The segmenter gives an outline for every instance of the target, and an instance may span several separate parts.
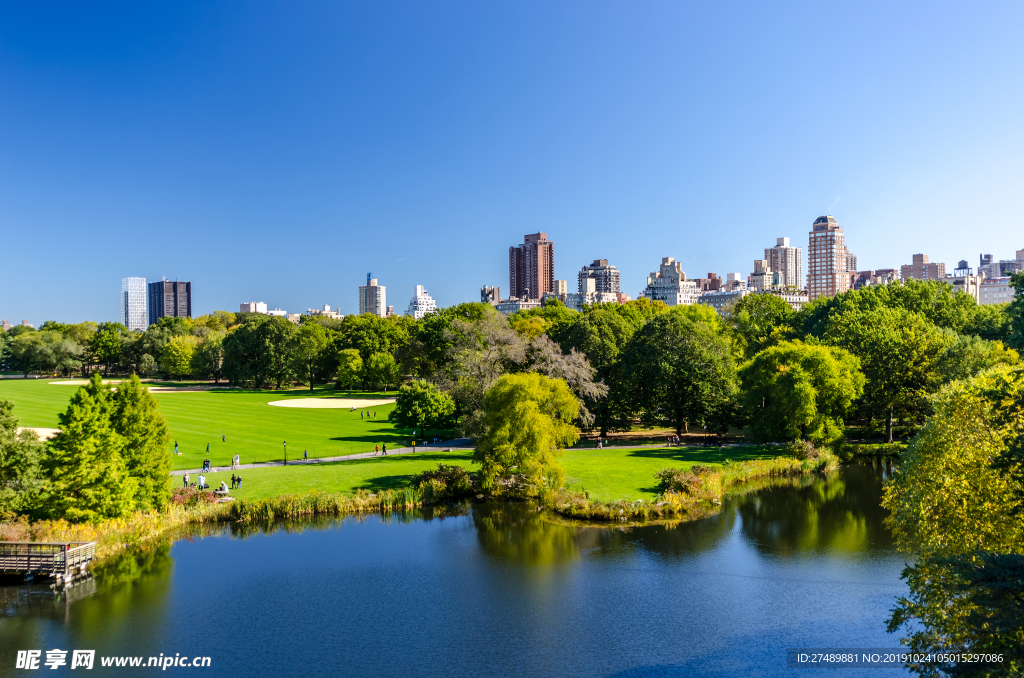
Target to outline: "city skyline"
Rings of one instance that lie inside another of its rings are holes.
[[[731,13],[713,5],[551,6],[528,2],[510,6],[418,5],[396,15],[382,7],[350,5],[213,7],[64,5],[59,12],[32,5],[5,6],[0,27],[5,144],[0,156],[0,226],[7,256],[0,272],[0,316],[17,319],[116,320],[107,290],[125,275],[190,279],[202,288],[194,313],[231,308],[252,297],[292,310],[342,299],[345,314],[356,311],[355,289],[367,269],[398,291],[423,283],[441,306],[477,299],[480,285],[506,286],[508,265],[500,253],[525,232],[546,231],[559,245],[557,279],[567,279],[595,257],[613,257],[625,292],[635,296],[660,258],[673,255],[685,271],[751,271],[762,250],[782,235],[807,251],[806,223],[829,212],[844,226],[861,269],[897,268],[921,251],[948,265],[986,253],[1011,260],[1024,225],[1011,207],[1024,177],[1024,135],[1015,121],[1024,93],[1014,86],[1024,50],[1013,31],[1024,16],[1019,4],[919,9],[866,4],[778,10],[750,3]],[[54,266],[31,254],[85,236],[102,257],[67,257]],[[833,48],[812,57],[808,44],[824,33]],[[314,253],[331,263],[293,274]],[[80,300],[62,293],[74,284]]]

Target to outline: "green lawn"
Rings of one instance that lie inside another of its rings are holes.
[[[718,447],[688,447],[621,449],[568,449],[561,461],[566,474],[566,488],[574,490],[586,489],[592,498],[605,501],[651,499],[658,494],[656,474],[662,468],[687,468],[697,463],[716,466],[727,460],[738,461],[773,458],[783,453],[781,447],[763,446],[723,447],[721,454]]]
[[[307,388],[285,391],[251,391],[231,390],[167,393],[154,393],[182,455],[173,457],[173,469],[198,468],[206,457],[206,445],[210,445],[209,457],[213,465],[229,465],[231,457],[238,453],[243,464],[282,459],[284,454],[283,441],[287,441],[289,459],[300,458],[307,449],[311,458],[336,456],[372,451],[375,445],[385,443],[393,447],[408,444],[413,432],[391,426],[386,419],[393,405],[369,408],[377,414],[376,420],[360,418],[360,412],[347,409],[307,409],[270,406],[267,402],[311,396]],[[58,427],[57,415],[65,409],[77,386],[53,385],[44,380],[0,380],[0,399],[9,399],[15,403],[14,413],[22,426]],[[395,392],[385,393],[355,393],[354,398],[394,398]],[[340,395],[330,387],[316,389],[313,395],[333,396]],[[226,434],[226,442],[221,442],[221,434]],[[167,449],[173,453],[173,441]]]

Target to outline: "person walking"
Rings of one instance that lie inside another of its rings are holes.
[[[304,448],[304,452],[303,457],[304,461],[308,461],[308,450],[305,450]]]
[[[223,434],[222,432],[222,442],[226,442],[226,434]]]
[[[210,444],[209,442],[207,443],[206,454],[209,455],[210,448]]]
[[[387,451],[386,444],[385,442],[382,447],[382,452],[383,456],[386,456],[387,455]]]
[[[240,476],[239,475],[236,479],[236,489],[240,489],[241,487],[242,480]]]
[[[179,455],[178,445],[177,441],[175,441],[174,446],[174,451],[175,455]]]
[[[236,469],[240,468],[240,457],[237,453],[234,457],[234,461]]]
[[[198,477],[198,486],[201,491],[205,488],[205,478],[203,474],[201,473]]]
[[[236,479],[236,477],[234,473],[233,473],[231,477],[231,489],[235,489]]]
[[[378,454],[380,450],[380,449],[379,445],[375,445],[375,450],[374,455]]]
[[[190,475],[186,472],[183,477],[183,486],[187,488],[189,484]]]
[[[364,418],[364,414],[361,410],[360,412],[360,416],[362,420]]]
[[[373,414],[373,418],[375,421],[376,417],[376,413],[374,410]]]

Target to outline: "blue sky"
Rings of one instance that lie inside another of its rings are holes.
[[[837,218],[862,269],[898,266],[920,251],[951,266],[987,251],[1005,259],[1024,246],[1019,199],[1024,183],[1022,4],[1015,3],[457,2],[180,2],[10,3],[0,6],[0,318],[34,321],[116,320],[121,277],[191,279],[196,314],[257,299],[293,312],[326,303],[354,313],[359,284],[370,270],[388,289],[388,301],[403,311],[416,284],[424,284],[441,305],[477,300],[481,284],[507,287],[507,248],[528,232],[545,231],[556,244],[556,275],[574,284],[576,270],[596,258],[608,258],[622,270],[623,291],[635,297],[663,256],[674,256],[692,278],[711,271],[744,273],[780,235],[804,246],[813,218],[829,212]]]

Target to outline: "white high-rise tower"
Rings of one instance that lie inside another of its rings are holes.
[[[120,322],[131,331],[147,331],[147,292],[146,279],[141,277],[124,277],[122,281]]]

